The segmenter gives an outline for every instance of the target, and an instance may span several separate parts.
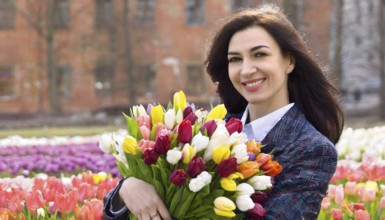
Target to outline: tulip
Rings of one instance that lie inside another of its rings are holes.
[[[170,148],[169,134],[165,133],[164,135],[159,135],[156,140],[154,147],[154,149],[158,154],[163,155],[161,154],[166,154],[167,152]]]
[[[247,152],[247,146],[244,144],[239,144],[234,146],[231,152],[231,155],[235,155],[233,156],[237,159],[237,163],[239,164],[248,161],[249,157],[248,153]]]
[[[355,212],[357,210],[365,210],[365,204],[363,203],[352,203],[354,204],[349,204],[348,208],[349,208],[351,212]]]
[[[174,165],[178,163],[178,162],[181,158],[182,156],[182,152],[176,149],[172,149],[167,152],[167,156],[166,159],[168,162],[169,163]]]
[[[196,151],[194,147],[189,145],[190,144],[185,144],[184,148],[183,146],[182,155],[182,160],[184,164],[188,164],[196,154]]]
[[[241,184],[237,185],[236,190],[238,191],[238,195],[246,195],[251,196],[255,191],[254,189],[250,184],[246,183],[239,183]]]
[[[331,213],[333,220],[341,220],[343,216],[342,211],[340,209],[334,208],[332,210],[331,208]]]
[[[157,125],[159,123],[163,123],[163,116],[164,118],[163,111],[163,107],[161,105],[157,105],[157,106],[151,108],[151,122],[153,126]]]
[[[226,178],[227,177],[231,174],[235,172],[236,172],[237,168],[237,159],[233,157],[230,157],[230,158],[223,160],[218,166],[216,170],[221,176]]]
[[[240,133],[236,131],[233,133],[232,133],[226,142],[226,144],[233,145],[242,144],[246,144],[248,142],[248,138],[246,134],[241,132],[242,133]]]
[[[250,197],[249,195],[241,195],[236,197],[236,202],[237,208],[241,211],[245,212],[249,210],[254,208],[255,204],[254,203]]]
[[[41,191],[39,190],[32,190],[32,192],[31,192],[26,196],[25,200],[27,207],[29,211],[33,212],[38,209],[43,207],[44,206],[46,202]]]
[[[144,149],[143,154],[143,160],[146,165],[155,164],[157,162],[159,155],[154,149],[146,148],[148,149]]]
[[[233,179],[229,178],[221,178],[220,183],[221,187],[225,190],[231,192],[236,191],[236,186],[237,186],[235,181]]]
[[[235,132],[241,133],[239,132],[241,132],[243,128],[242,121],[236,118],[231,118],[226,124],[225,126],[229,133],[229,134],[233,134]]]
[[[197,110],[196,109],[195,114],[198,118],[198,123],[201,124],[203,120],[207,115],[208,114],[207,110],[203,109],[205,108],[201,108]]]
[[[247,181],[249,184],[253,186],[255,190],[264,190],[268,189],[272,187],[271,178],[270,176],[266,176],[263,175],[259,176],[254,176]]]
[[[196,178],[193,178],[191,179],[189,184],[189,188],[192,192],[196,192],[200,191],[203,187],[211,183],[212,178],[211,174],[206,171],[202,171]]]
[[[138,148],[141,152],[145,151],[143,150],[147,148],[153,149],[155,144],[155,142],[154,141],[141,139],[138,144]]]
[[[143,126],[140,127],[140,131],[143,139],[145,140],[149,140],[150,138],[150,129],[147,127],[143,125]]]
[[[122,144],[122,147],[125,153],[133,155],[136,155],[137,151],[138,148],[136,139],[131,136],[126,136]]]
[[[258,192],[254,192],[251,196],[252,199],[254,203],[264,204],[265,202],[266,200],[267,202],[268,197],[266,193],[257,191]]]
[[[112,148],[114,145],[114,141],[111,133],[107,134],[105,134],[101,135],[99,142],[99,148],[104,152],[108,154],[112,152]]]
[[[214,200],[214,210],[217,215],[231,218],[236,216],[233,210],[237,209],[234,203],[234,202],[229,199],[225,197],[219,197]]]
[[[82,182],[78,188],[78,202],[82,202],[86,199],[95,197],[96,193],[96,188],[95,186],[85,182]]]
[[[257,203],[255,203],[254,207],[251,209],[247,211],[248,217],[249,215],[252,219],[256,220],[259,220],[263,218],[265,215],[267,211],[263,208],[261,204]]]
[[[176,124],[180,124],[183,120],[183,114],[181,110],[179,109],[176,113],[176,119],[175,117],[176,123]]]
[[[183,120],[180,124],[178,128],[178,141],[181,143],[190,143],[190,142],[192,138],[192,126],[190,121],[188,120]]]
[[[189,115],[192,113],[194,113],[194,110],[192,106],[187,106],[183,111],[183,119],[186,119],[188,116]]]
[[[245,178],[248,178],[252,176],[257,172],[259,171],[259,164],[257,162],[253,161],[246,161],[246,162],[239,164],[237,170],[242,173]]]
[[[260,153],[261,146],[262,146],[260,142],[256,142],[254,139],[250,141],[246,144],[247,148],[247,151],[252,153],[256,154]]]
[[[143,116],[139,116],[136,121],[137,121],[138,126],[140,127],[144,126],[148,128],[149,129],[151,129],[150,118],[150,116],[146,115],[141,115]]]
[[[168,134],[168,135],[172,132],[168,130],[163,123],[160,122],[156,124],[155,133],[155,139],[163,133]]]
[[[259,163],[260,166],[262,166],[271,161],[272,159],[271,155],[269,154],[263,153],[259,153],[257,156],[257,157],[255,161]]]
[[[207,121],[201,126],[200,131],[203,132],[206,130],[208,136],[211,137],[215,130],[216,130],[217,126],[216,122],[214,121],[216,120],[209,120]]]
[[[185,183],[187,178],[187,174],[181,169],[176,169],[178,170],[174,170],[170,176],[170,179],[171,183],[172,183],[177,186],[183,186]]]
[[[380,209],[384,210],[385,208],[385,196],[383,196],[380,200],[379,205],[379,209]]]
[[[209,138],[205,136],[203,136],[201,132],[198,132],[192,139],[192,146],[196,147],[195,148],[197,153],[203,150],[208,146],[209,142]]]
[[[369,215],[368,211],[364,210],[358,210],[354,212],[354,216],[356,220],[369,220],[371,219],[370,217],[370,213]]]
[[[172,130],[174,127],[176,120],[176,114],[174,109],[171,109],[167,110],[167,111],[164,116],[165,125],[167,129]]]
[[[187,103],[185,93],[184,95],[183,91],[179,91],[174,94],[173,100],[173,104],[175,111],[181,110],[182,111],[187,107]]]
[[[274,177],[279,174],[282,170],[282,166],[276,161],[269,161],[269,162],[261,167],[259,168],[264,171],[265,171],[266,174],[270,176]]]
[[[133,106],[133,110],[132,112],[135,118],[137,119],[141,116],[148,116],[148,115],[143,105],[135,105]]]
[[[213,161],[217,164],[219,164],[224,160],[230,157],[230,146],[228,145],[224,146],[219,146],[213,150],[212,157]]]
[[[194,178],[195,177],[206,169],[205,165],[202,159],[202,158],[196,156],[195,155],[189,164],[187,169],[187,173],[188,173],[190,177]]]
[[[77,204],[78,198],[78,192],[77,190],[73,190],[68,193],[57,195],[55,199],[53,209],[65,214],[76,210],[75,209]]]
[[[337,186],[335,190],[335,198],[334,196],[335,201],[337,204],[341,204],[344,200],[344,193],[343,186],[341,185],[339,186]]]
[[[195,112],[191,112],[186,118],[183,119],[185,120],[189,120],[193,126],[194,123],[195,125],[195,121],[196,122],[198,118],[197,117],[194,113]]]
[[[223,119],[227,113],[227,111],[224,105],[222,104],[215,106],[208,114],[206,120],[209,121],[207,120],[218,119]]]

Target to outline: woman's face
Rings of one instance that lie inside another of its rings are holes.
[[[265,29],[255,26],[235,33],[229,43],[228,56],[228,67],[229,77],[236,90],[248,101],[251,106],[263,107],[265,111],[272,111],[281,107],[289,103],[287,83],[288,75],[293,69],[294,65],[289,55],[283,57],[279,46],[270,34]]]

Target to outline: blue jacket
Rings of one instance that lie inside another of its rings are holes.
[[[327,138],[316,130],[306,119],[303,113],[294,105],[273,128],[267,135],[262,142],[263,145],[262,152],[267,153],[273,152],[273,159],[280,163],[283,169],[281,173],[274,178],[275,184],[271,193],[263,208],[268,210],[264,219],[316,219],[319,213],[322,200],[327,193],[328,185],[335,171],[338,157],[335,147]],[[117,187],[104,198],[105,204],[104,211],[106,219],[124,219],[110,213],[112,195],[114,195],[120,187]],[[228,116],[240,118],[242,114]],[[122,212],[127,216],[127,208]]]

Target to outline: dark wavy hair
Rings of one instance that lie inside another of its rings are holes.
[[[294,102],[305,115],[308,121],[319,131],[335,144],[338,141],[343,129],[344,123],[344,119],[343,112],[339,104],[340,93],[327,78],[325,72],[308,48],[300,34],[282,12],[278,6],[269,4],[264,4],[257,8],[246,9],[235,14],[228,18],[213,38],[205,63],[207,73],[209,74],[213,82],[217,82],[217,91],[222,101],[230,113],[239,113],[243,111],[248,103],[240,93],[235,89],[230,80],[228,72],[228,64],[227,55],[229,43],[232,37],[235,33],[246,29],[250,27],[257,26],[264,28],[275,40],[279,46],[282,54],[290,54],[295,60],[295,67],[292,72],[288,75],[288,81],[289,101]]]

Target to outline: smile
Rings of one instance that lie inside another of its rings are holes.
[[[266,79],[264,78],[262,79],[255,80],[244,82],[242,84],[246,90],[246,91],[251,92],[253,92],[259,89],[263,83]]]

